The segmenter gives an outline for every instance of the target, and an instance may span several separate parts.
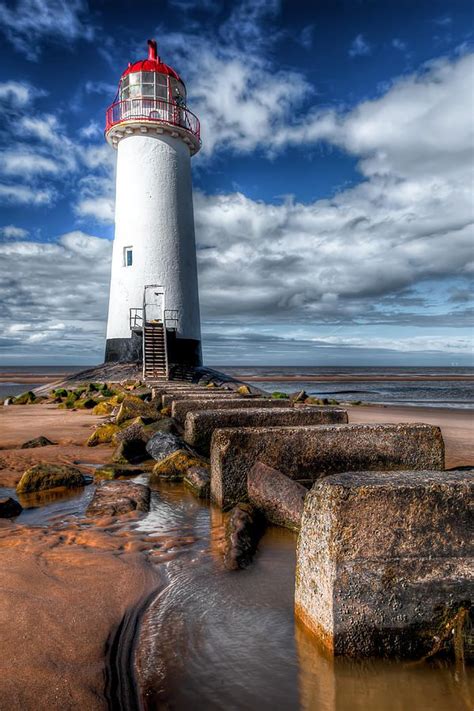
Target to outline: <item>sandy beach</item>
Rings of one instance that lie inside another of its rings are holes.
[[[44,526],[32,527],[0,518],[0,629],[0,648],[1,710],[40,709],[107,709],[104,680],[108,640],[127,610],[138,605],[141,599],[159,584],[156,571],[147,561],[145,551],[157,545],[133,531],[138,516],[133,512],[117,519],[70,519],[66,523],[61,515]],[[37,462],[87,463],[80,466],[84,473],[90,472],[87,462],[101,463],[110,460],[112,448],[105,445],[93,449],[85,447],[85,441],[100,419],[89,412],[60,410],[53,405],[0,407],[0,487],[14,487],[25,469]],[[24,441],[43,434],[57,444],[37,449],[18,449]]]

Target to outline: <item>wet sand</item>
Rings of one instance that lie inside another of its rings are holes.
[[[141,598],[159,585],[156,571],[148,562],[145,552],[156,544],[134,530],[138,515],[129,514],[118,519],[84,519],[59,515],[46,526],[27,526],[0,518],[0,710],[47,709],[107,709],[107,701],[104,694],[107,644],[109,636],[120,622],[125,612],[139,604]],[[109,461],[112,449],[107,446],[88,448],[84,444],[94,425],[102,420],[85,411],[64,411],[50,405],[0,407],[0,486],[14,487],[25,468],[40,461],[81,462],[102,462]],[[43,434],[58,445],[23,450],[16,448],[24,441]]]
[[[353,406],[347,408],[350,423],[387,423],[420,422],[440,426],[445,444],[446,458],[446,468],[452,468],[462,466],[474,466],[474,411],[457,409],[385,406]]]

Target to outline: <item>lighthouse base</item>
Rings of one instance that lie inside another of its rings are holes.
[[[143,353],[142,334],[138,332],[132,332],[131,338],[112,338],[106,340],[104,363],[120,363],[143,362]],[[170,367],[175,365],[197,367],[202,366],[201,344],[199,340],[191,339],[177,338],[175,333],[168,332],[167,337],[168,359]]]

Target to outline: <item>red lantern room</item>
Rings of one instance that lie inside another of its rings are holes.
[[[132,133],[145,133],[149,131],[155,131],[159,133],[168,133],[175,137],[181,137],[188,145],[193,156],[200,148],[200,124],[196,116],[186,106],[186,89],[183,81],[174,69],[162,62],[157,53],[157,44],[155,40],[148,40],[148,58],[129,65],[121,77],[116,98],[113,104],[107,109],[105,134],[108,142],[115,147],[121,138]]]

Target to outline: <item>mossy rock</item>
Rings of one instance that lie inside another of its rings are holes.
[[[240,395],[246,396],[247,395],[251,395],[251,391],[249,387],[246,385],[241,385],[237,390],[236,392]]]
[[[171,407],[167,407],[169,406],[165,407],[160,410],[160,414],[162,417],[169,418],[171,415]]]
[[[147,460],[151,458],[150,457],[146,449],[146,442],[140,438],[134,438],[120,441],[114,453],[112,460],[114,463],[121,464],[138,464]]]
[[[319,406],[323,405],[323,403],[322,399],[311,396],[310,396],[308,397],[307,397],[305,401],[304,401],[306,405],[319,405]]]
[[[96,404],[92,410],[92,415],[102,416],[111,414],[115,406],[109,402],[111,401],[103,401]]]
[[[87,446],[91,447],[112,442],[114,434],[121,429],[115,424],[111,423],[107,423],[102,425],[96,429],[94,431],[88,439],[86,443]]]
[[[41,447],[53,445],[54,443],[45,436],[42,435],[27,441],[20,446],[20,449],[25,449]]]
[[[162,417],[161,419],[155,422],[146,425],[144,428],[145,433],[151,437],[157,432],[163,432],[167,433],[176,434],[177,430],[176,423],[174,419],[169,417]]]
[[[161,479],[167,479],[173,481],[182,481],[188,469],[194,466],[209,468],[209,464],[204,460],[195,456],[186,450],[181,449],[176,451],[155,465],[150,476],[150,483],[155,483]]]
[[[124,464],[109,464],[97,469],[95,473],[95,478],[112,480],[129,477],[134,477],[144,472],[144,470],[134,465]]]
[[[282,392],[276,391],[272,393],[271,396],[274,399],[287,399],[289,398],[288,394]]]
[[[58,397],[60,398],[67,397],[68,393],[68,391],[64,388],[58,388],[52,391],[54,397]]]
[[[17,405],[22,405],[29,404],[33,403],[36,399],[36,395],[31,391],[22,394],[17,397],[15,397],[14,404]]]
[[[20,480],[16,489],[17,493],[27,493],[59,487],[65,487],[72,488],[84,486],[87,481],[79,469],[68,465],[60,465],[40,463],[25,471]]]
[[[98,403],[96,399],[90,398],[85,398],[83,399],[79,399],[74,403],[74,407],[78,409],[86,409],[90,410],[94,408]]]
[[[127,395],[121,404],[120,409],[116,417],[116,423],[119,425],[125,421],[140,416],[149,422],[155,421],[159,419],[160,415],[154,407],[148,403],[143,402],[140,398],[132,395]]]
[[[216,387],[215,383],[211,381],[212,382],[207,383],[206,387],[209,388],[214,388]]]

